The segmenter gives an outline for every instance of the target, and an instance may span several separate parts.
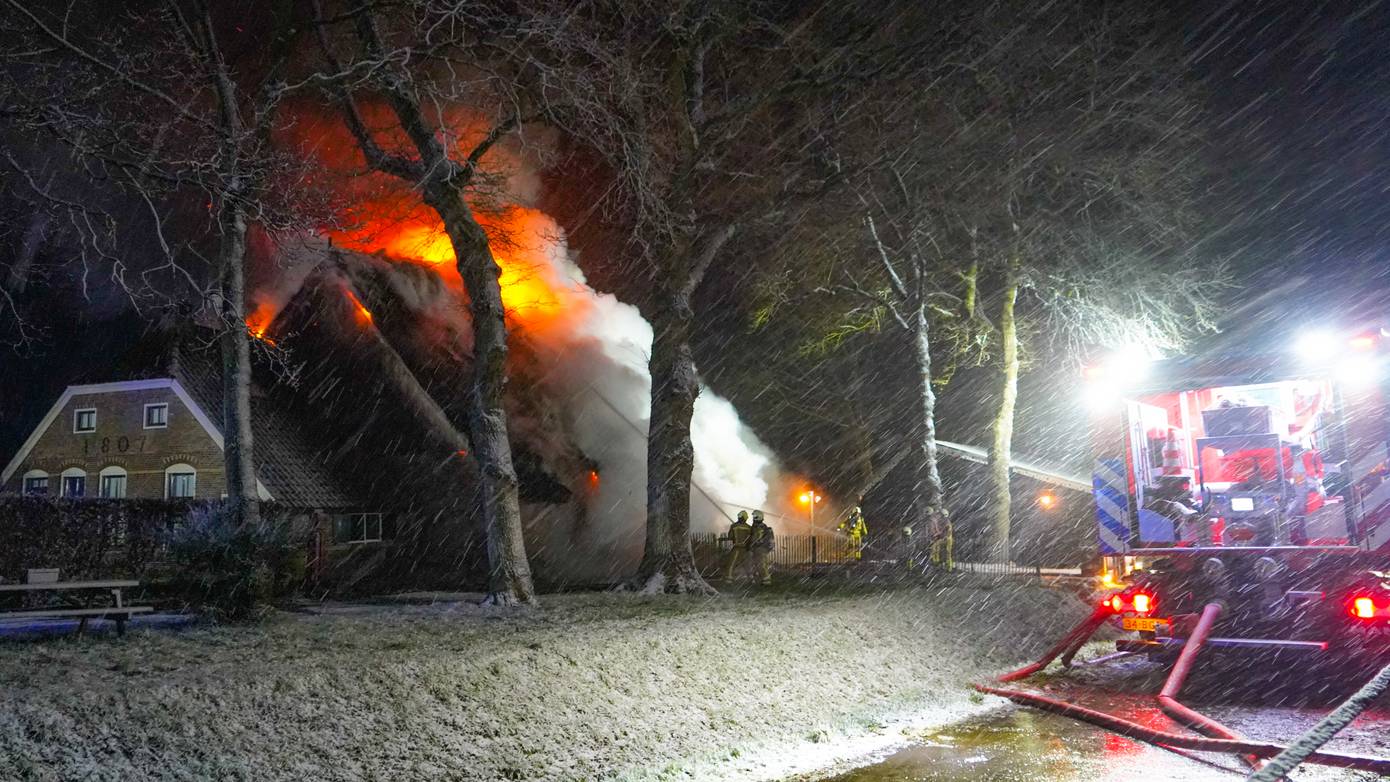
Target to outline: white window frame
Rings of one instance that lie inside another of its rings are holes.
[[[73,423],[73,433],[79,434],[92,433],[96,432],[97,422],[97,408],[79,408],[74,410]],[[88,429],[83,429],[79,428],[79,422],[82,414],[88,412],[92,413],[92,428]]]
[[[159,403],[149,403],[144,405],[142,417],[143,429],[164,429],[168,428],[169,405],[166,401]],[[151,408],[164,408],[164,422],[160,424],[149,424],[149,412]]]
[[[105,499],[123,499],[127,498],[129,489],[129,476],[127,470],[119,466],[112,465],[104,468],[98,473],[98,497]],[[121,494],[116,496],[107,496],[105,489],[106,489],[105,482],[107,478],[112,478],[119,477],[123,479],[122,490]]]
[[[51,492],[53,487],[51,475],[45,471],[36,469],[25,472],[22,476],[20,486],[20,491],[23,496],[51,496]],[[37,479],[42,478],[47,481],[45,491],[43,495],[33,495],[28,490],[28,482],[32,479]]]
[[[87,473],[83,468],[71,467],[62,471],[59,478],[59,497],[70,497],[67,490],[67,479],[81,477],[83,480],[83,493],[79,500],[88,496],[86,491],[87,485]]]
[[[167,467],[164,471],[164,499],[191,499],[196,497],[198,469],[186,463],[178,463]],[[190,495],[175,497],[170,495],[170,478],[176,474],[190,474],[192,479],[190,485]]]
[[[380,512],[356,512],[350,513],[338,514],[337,518],[352,518],[361,517],[363,521],[363,537],[346,540],[336,540],[336,530],[333,530],[334,545],[360,545],[384,542],[384,514]],[[375,524],[375,537],[369,531],[369,523],[374,520]]]

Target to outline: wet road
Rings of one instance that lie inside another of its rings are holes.
[[[1172,751],[1129,739],[1068,719],[1026,708],[1007,706],[980,717],[923,735],[918,742],[871,765],[829,778],[838,782],[885,782],[977,780],[1079,782],[1083,780],[1241,780],[1249,771],[1233,756]],[[1291,677],[1298,686],[1274,687],[1239,663],[1213,665],[1192,679],[1185,701],[1252,738],[1286,742],[1313,724],[1357,685],[1334,673],[1322,676],[1281,676],[1286,685]],[[1051,695],[1099,709],[1145,725],[1186,733],[1163,716],[1153,699],[1167,669],[1135,659],[1047,678],[1039,686]],[[1390,706],[1390,702],[1367,712],[1329,745],[1329,749],[1368,755],[1390,756]],[[1304,765],[1290,779],[1311,782],[1378,779],[1372,774]]]
[[[1120,737],[1062,717],[1021,708],[1011,708],[1004,712],[963,723],[924,736],[921,743],[904,749],[872,765],[830,778],[838,782],[943,782],[991,780],[1016,782],[1047,780],[1053,782],[1205,780],[1242,780],[1249,770],[1230,757],[1189,754],[1184,755]],[[1363,780],[1374,776],[1307,766],[1291,779],[1326,781]]]

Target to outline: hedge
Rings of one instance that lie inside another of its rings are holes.
[[[133,499],[109,500],[0,495],[0,581],[22,582],[29,568],[60,568],[62,580],[140,576],[148,564],[163,555],[171,532],[183,526],[193,511],[220,503],[209,501]]]

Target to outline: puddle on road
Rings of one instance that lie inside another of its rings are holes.
[[[1242,780],[1247,772],[1231,757],[1189,757],[1118,736],[1066,718],[1027,709],[1013,709],[968,721],[928,734],[918,744],[903,749],[873,765],[830,778],[827,782],[942,782],[992,780],[1003,782],[1046,780],[1050,782],[1091,781]],[[1292,780],[1348,780],[1362,777],[1328,769],[1307,769],[1293,775]]]

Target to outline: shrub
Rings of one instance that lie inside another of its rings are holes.
[[[194,509],[187,524],[172,534],[168,540],[169,562],[173,569],[169,584],[174,594],[188,605],[222,619],[240,619],[252,616],[260,609],[295,592],[303,583],[307,571],[303,549],[290,544],[285,525],[266,520],[257,525],[233,525],[224,507],[219,505]]]

